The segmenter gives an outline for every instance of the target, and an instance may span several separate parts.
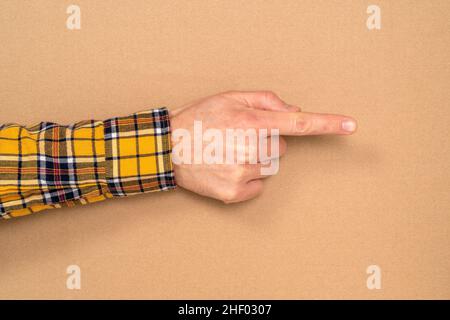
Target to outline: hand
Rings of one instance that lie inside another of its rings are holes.
[[[194,139],[187,140],[178,133],[188,134],[192,137],[198,136],[194,123],[201,124],[201,133],[212,129],[225,137],[229,129],[265,129],[270,133],[274,129],[279,130],[279,135],[320,135],[329,134],[348,135],[356,131],[356,122],[352,118],[340,115],[320,114],[301,112],[300,108],[288,104],[281,100],[276,94],[267,91],[251,92],[243,92],[233,91],[219,94],[190,103],[170,112],[175,179],[179,186],[204,196],[211,197],[229,203],[244,201],[255,197],[261,193],[263,188],[263,180],[267,175],[262,174],[263,163],[271,160],[276,160],[286,152],[286,141],[282,137],[258,138],[257,144],[251,142],[248,138],[229,145],[225,143],[226,139],[222,140],[225,144],[222,150],[215,149],[214,155],[230,152],[238,160],[233,163],[213,163],[206,161],[198,150],[206,146],[210,141],[202,141],[195,147]],[[197,155],[197,161],[179,163],[180,153],[183,158],[193,158],[189,155]],[[261,143],[271,151],[269,157],[262,157],[262,150]]]

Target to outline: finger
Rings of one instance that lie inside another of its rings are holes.
[[[259,163],[255,164],[245,164],[241,165],[243,169],[244,173],[242,177],[242,181],[248,182],[252,180],[260,179],[262,175],[261,174],[261,164]]]
[[[283,112],[299,112],[300,108],[288,104],[281,99],[274,93],[270,91],[231,91],[224,94],[228,95],[249,107],[256,109]]]
[[[239,164],[249,163],[250,164],[255,164],[259,162],[266,162],[280,157],[286,153],[287,147],[287,143],[285,139],[278,135],[276,136],[272,136],[260,138],[255,145],[249,141],[247,141],[243,144],[233,144],[230,146],[225,146],[225,154],[232,154],[235,158]]]
[[[245,201],[256,197],[263,191],[263,181],[259,179],[255,180],[253,180],[246,183],[242,186],[237,199],[232,201],[228,201],[225,203],[232,203]]]
[[[324,135],[328,134],[345,135],[351,134],[355,132],[357,127],[356,121],[352,118],[344,115],[312,113],[301,112],[295,113],[282,113],[258,110],[256,119],[260,128],[265,128],[269,130],[269,135],[271,129],[278,129],[280,135]]]
[[[285,154],[287,150],[287,143],[285,139],[281,136],[270,136],[261,141],[260,142],[258,152],[258,162],[266,163],[268,161],[279,158]]]
[[[247,164],[243,165],[245,169],[245,173],[243,176],[243,180],[241,181],[245,181],[247,182],[258,179],[264,179],[274,175],[278,173],[278,169],[270,170],[271,163],[269,162],[268,162],[264,164],[260,163],[254,164]],[[271,161],[276,162],[274,161],[279,161],[279,159],[273,159],[269,161]],[[278,164],[275,164],[276,167],[278,167]]]

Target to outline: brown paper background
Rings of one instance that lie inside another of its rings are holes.
[[[9,1],[0,2],[0,122],[30,124],[43,120],[66,124],[87,118],[103,119],[161,105],[173,108],[199,97],[230,89],[272,89],[287,101],[310,111],[350,114],[359,120],[359,133],[350,137],[318,137],[289,139],[288,154],[282,160],[280,173],[267,181],[264,195],[250,202],[227,206],[182,190],[108,201],[83,207],[49,211],[0,223],[0,298],[329,298],[450,298],[450,150],[449,146],[450,128],[450,1],[249,1],[99,1],[77,0],[82,16],[82,30],[70,31],[65,26],[69,1]],[[66,290],[66,266],[77,263],[81,268],[82,290]],[[373,263],[382,269],[382,290],[366,289],[366,268]],[[366,7],[372,3],[381,6],[382,28],[378,31],[368,31]]]

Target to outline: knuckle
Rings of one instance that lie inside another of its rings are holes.
[[[270,90],[265,90],[263,91],[262,92],[262,93],[264,97],[267,101],[270,101],[278,98],[277,94]]]
[[[236,95],[240,92],[239,91],[233,90],[229,90],[225,91],[219,94],[219,95],[227,97],[231,97]]]
[[[310,132],[312,127],[311,122],[306,120],[299,117],[295,119],[295,131],[299,133],[306,133]]]
[[[280,155],[284,155],[286,153],[287,149],[287,143],[285,139],[281,137],[279,139],[279,153]]]
[[[254,127],[257,123],[258,119],[255,113],[246,110],[238,113],[238,120],[237,122],[243,127]]]
[[[263,192],[264,188],[263,182],[259,181],[261,182],[257,185],[256,191],[256,195],[260,195]]]
[[[251,198],[254,198],[258,196],[263,193],[264,189],[264,184],[262,180],[256,180],[254,181],[253,182],[253,192],[251,196]]]
[[[221,199],[225,204],[229,204],[235,202],[239,200],[239,191],[237,186],[233,186],[224,191],[224,192]]]
[[[246,170],[245,166],[241,165],[237,166],[236,167],[233,171],[231,175],[233,181],[238,181],[238,182],[243,180],[245,176],[246,172]]]
[[[325,123],[323,124],[322,124],[321,128],[321,132],[332,132],[333,130],[333,125],[332,125],[329,123]]]
[[[253,164],[257,163],[258,157],[258,146],[255,146],[251,144],[250,143],[247,147],[247,155],[246,159],[247,163],[252,164]]]

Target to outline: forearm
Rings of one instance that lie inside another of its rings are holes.
[[[167,190],[175,187],[171,159],[170,126],[168,111],[164,108],[137,113],[126,117],[113,118],[103,121],[84,121],[68,126],[44,122],[32,127],[27,127],[15,124],[8,124],[0,127],[0,213],[3,218],[7,218],[24,215],[50,208],[57,208],[100,201],[107,198],[127,196],[147,192]]]

